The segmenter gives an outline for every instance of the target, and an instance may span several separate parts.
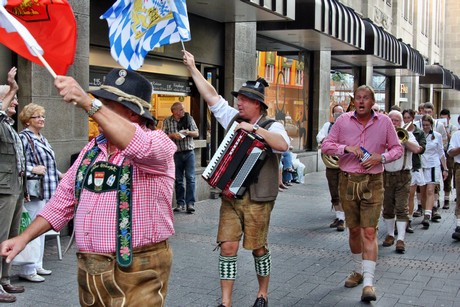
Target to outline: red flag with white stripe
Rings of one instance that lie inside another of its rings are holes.
[[[67,0],[4,0],[0,8],[0,42],[10,49],[25,58],[38,64],[47,66],[38,58],[42,56],[55,72],[61,75],[65,75],[70,65],[73,63],[76,49],[76,21],[71,7]]]

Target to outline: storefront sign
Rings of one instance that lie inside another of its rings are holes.
[[[162,92],[177,93],[184,93],[188,95],[192,94],[191,93],[191,89],[190,85],[188,81],[176,80],[168,80],[156,79],[154,80],[150,80],[152,84],[154,93]]]
[[[191,95],[191,83],[187,80],[173,80],[157,78],[154,75],[140,72],[143,76],[147,78],[151,83],[153,88],[153,93],[161,94],[165,93],[173,95],[174,94],[184,94],[187,96]],[[104,83],[105,76],[110,70],[103,71],[106,69],[96,70],[98,71],[91,70],[89,78],[89,86],[99,87]]]

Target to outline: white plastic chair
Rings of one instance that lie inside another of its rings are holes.
[[[46,236],[55,236],[57,240],[58,258],[60,260],[62,260],[62,253],[60,237],[60,232],[57,232],[53,230],[49,230],[48,232],[44,233],[46,240]]]

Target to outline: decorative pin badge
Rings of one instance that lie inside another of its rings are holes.
[[[113,175],[110,175],[106,182],[108,186],[112,187],[112,186],[114,183],[116,178],[115,175],[111,174]]]
[[[119,73],[119,78],[116,79],[115,84],[117,85],[121,85],[126,81],[125,77],[127,76],[127,71],[125,70],[120,70]]]
[[[95,172],[94,175],[94,190],[97,191],[101,191],[102,189],[102,185],[104,181],[105,174],[102,170],[101,172]]]

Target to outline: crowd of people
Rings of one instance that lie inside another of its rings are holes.
[[[375,92],[368,86],[364,85],[357,88],[354,97],[354,110],[343,114],[340,106],[333,106],[332,111],[334,122],[326,123],[318,134],[317,140],[320,145],[326,168],[326,173],[333,207],[336,211],[336,218],[330,226],[339,229],[336,222],[344,220],[349,230],[349,244],[355,268],[345,282],[345,287],[355,287],[363,283],[361,300],[366,302],[377,300],[373,281],[378,252],[377,227],[380,218],[384,220],[386,234],[382,244],[383,248],[395,245],[396,253],[406,253],[406,233],[414,233],[411,223],[413,218],[422,217],[423,230],[429,229],[432,222],[438,222],[441,218],[440,192],[444,192],[443,209],[449,209],[450,200],[453,183],[451,178],[460,176],[460,164],[459,133],[454,133],[459,129],[450,122],[450,111],[446,109],[441,110],[439,119],[434,118],[434,106],[430,103],[421,104],[418,114],[409,109],[401,111],[398,106],[393,106],[388,114],[379,108],[375,101]],[[455,212],[456,222],[452,238],[460,241],[460,213],[458,204]],[[414,211],[416,194],[418,208]]]
[[[168,240],[174,233],[174,211],[194,214],[196,197],[194,141],[200,133],[193,117],[184,111],[184,105],[178,101],[171,106],[171,116],[164,120],[162,130],[152,129],[156,122],[149,110],[152,87],[149,81],[134,71],[114,69],[108,73],[102,86],[88,95],[73,77],[59,76],[53,82],[63,101],[82,109],[99,126],[99,135],[91,139],[64,175],[58,169],[53,149],[41,131],[45,126],[45,108],[35,103],[26,104],[18,117],[25,129],[19,133],[14,130],[12,116],[16,113],[18,84],[15,79],[17,70],[13,67],[8,74],[8,85],[0,87],[1,110],[0,115],[0,173],[6,181],[0,183],[0,254],[3,258],[0,268],[0,302],[15,302],[14,294],[25,291],[24,287],[11,284],[9,273],[12,259],[21,252],[30,241],[39,237],[41,246],[39,260],[21,267],[19,277],[31,282],[43,282],[52,271],[43,268],[44,233],[51,229],[59,231],[73,218],[77,249],[79,301],[82,306],[123,304],[164,306],[173,256]],[[354,269],[345,281],[345,287],[355,287],[363,283],[361,300],[367,302],[376,300],[374,277],[378,254],[377,225],[382,217],[386,226],[386,235],[382,245],[386,247],[394,245],[397,253],[406,252],[406,233],[412,233],[411,220],[420,216],[425,229],[441,219],[439,194],[444,192],[443,209],[449,209],[452,186],[460,177],[460,134],[450,122],[450,110],[441,110],[439,119],[434,118],[433,104],[425,104],[418,115],[412,110],[401,111],[394,107],[388,114],[377,108],[374,91],[370,86],[362,85],[354,93],[353,110],[345,112],[341,106],[332,107],[332,121],[324,124],[317,135],[326,169],[326,175],[335,217],[329,227],[343,232],[348,227],[349,243]],[[258,134],[270,148],[262,166],[241,197],[222,196],[216,241],[220,250],[217,269],[221,288],[221,307],[232,306],[233,290],[238,271],[237,262],[240,244],[252,252],[258,288],[253,307],[267,307],[272,262],[268,239],[271,214],[278,194],[294,183],[303,183],[304,166],[290,148],[290,139],[283,125],[267,117],[268,106],[265,100],[266,81],[262,78],[245,82],[238,91],[230,92],[236,99],[237,108],[233,108],[203,76],[197,68],[192,54],[183,50],[183,61],[203,99],[222,127],[227,130],[236,122],[236,128]],[[28,211],[34,221],[19,235],[22,211]],[[460,241],[460,205],[455,210],[457,220],[452,237]],[[33,197],[28,182],[41,183],[42,195]],[[171,206],[175,196],[176,207]]]

